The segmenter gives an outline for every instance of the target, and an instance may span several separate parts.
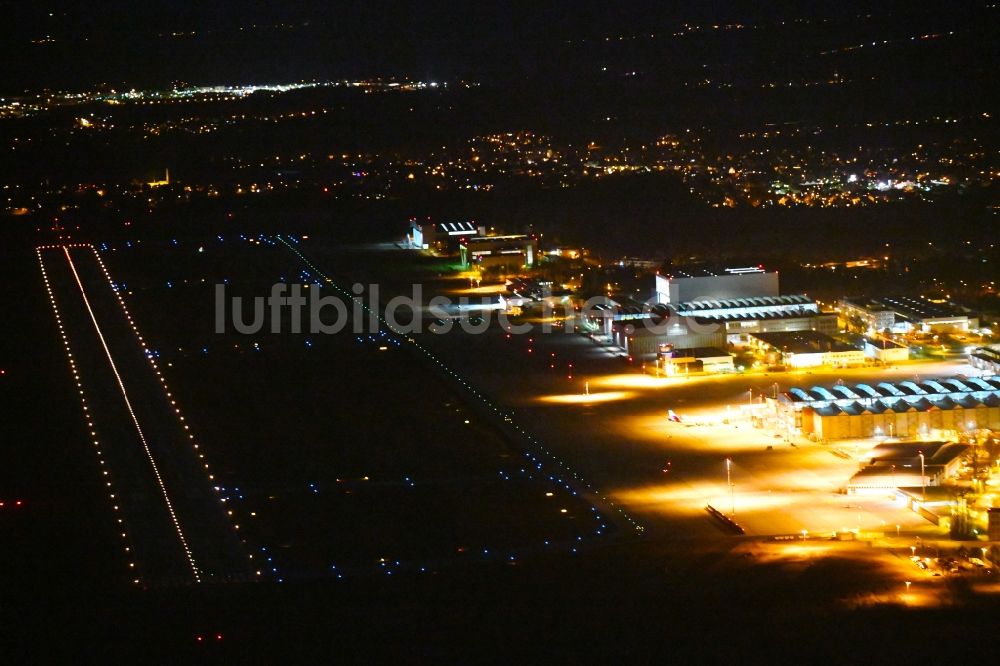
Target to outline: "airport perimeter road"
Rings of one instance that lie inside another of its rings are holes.
[[[95,252],[88,246],[53,246],[39,252],[49,289],[61,319],[61,329],[75,361],[77,376],[73,378],[86,402],[85,418],[93,439],[91,443],[97,452],[99,473],[107,479],[109,495],[131,555],[136,579],[149,585],[250,578],[250,564],[215,492],[193,436],[180,414],[174,399],[149,359]]]

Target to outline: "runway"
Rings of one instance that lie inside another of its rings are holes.
[[[189,424],[185,420],[149,349],[141,336],[95,250],[89,245],[56,245],[37,249],[55,317],[78,391],[97,461],[97,472],[102,475],[136,582],[148,586],[253,579],[251,563],[240,542],[237,526],[228,519],[224,506],[212,486],[212,475]]]

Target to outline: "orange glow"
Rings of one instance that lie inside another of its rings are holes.
[[[608,392],[596,393],[567,394],[544,396],[537,399],[541,402],[552,404],[575,404],[582,405],[615,401],[623,400],[632,396],[633,392],[623,391],[612,391]]]
[[[506,285],[498,284],[496,285],[486,285],[473,288],[457,289],[451,290],[453,293],[465,295],[486,295],[502,293],[506,290]]]
[[[616,374],[594,377],[591,381],[592,386],[607,388],[650,389],[661,389],[675,386],[684,382],[682,378],[673,378],[657,377],[641,374]]]

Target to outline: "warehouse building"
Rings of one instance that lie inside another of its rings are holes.
[[[750,334],[751,348],[770,365],[780,365],[798,369],[824,366],[831,367],[853,367],[865,365],[865,356],[863,351],[840,342],[825,334],[811,331],[792,331],[757,333]]]
[[[870,332],[881,332],[887,329],[895,333],[908,333],[912,331],[932,333],[964,332],[978,328],[978,318],[969,315],[967,310],[953,303],[933,301],[922,297],[897,296],[893,297],[869,298],[865,297],[842,299],[841,304],[841,312],[847,321]]]
[[[882,337],[865,338],[864,349],[865,356],[881,363],[886,364],[908,361],[910,349],[907,346]]]
[[[535,263],[537,248],[536,241],[533,237],[521,234],[513,235],[483,236],[465,236],[458,242],[462,267],[497,268],[515,272],[526,267],[532,267]]]
[[[735,371],[733,356],[725,351],[715,347],[693,348],[674,348],[669,345],[662,345],[658,353],[657,360],[658,366],[665,374],[669,376],[690,371],[701,371],[711,373],[726,373]]]
[[[863,297],[844,299],[840,302],[841,315],[848,323],[859,329],[875,333],[881,333],[887,330],[892,330],[896,322],[896,313],[890,308],[876,300]]]
[[[880,494],[893,491],[897,488],[922,488],[939,486],[945,481],[957,475],[965,454],[969,449],[968,445],[943,441],[903,441],[879,444],[871,451],[868,463],[852,476],[846,486],[847,492],[853,494]]]

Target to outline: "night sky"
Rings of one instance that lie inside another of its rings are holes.
[[[558,78],[584,84],[594,77],[600,63],[654,73],[707,64],[741,67],[750,64],[781,70],[800,58],[814,58],[817,46],[840,46],[871,37],[892,38],[953,27],[968,33],[945,59],[953,76],[966,77],[995,42],[996,28],[983,18],[991,15],[986,2],[948,3],[929,8],[899,2],[771,3],[765,8],[742,2],[654,3],[558,2],[541,3],[237,2],[57,2],[44,0],[36,3],[2,2],[0,91],[7,94],[44,89],[86,89],[98,83],[145,88],[181,81],[199,84],[284,81],[317,78],[397,76],[426,80],[463,78],[514,81],[535,77]],[[738,23],[759,26],[717,41],[700,35],[677,44],[663,38],[686,24]],[[897,50],[878,55],[883,67],[904,69],[915,64],[914,54]],[[826,23],[793,28],[791,21],[822,17]],[[656,34],[656,38],[616,42],[614,36]]]

